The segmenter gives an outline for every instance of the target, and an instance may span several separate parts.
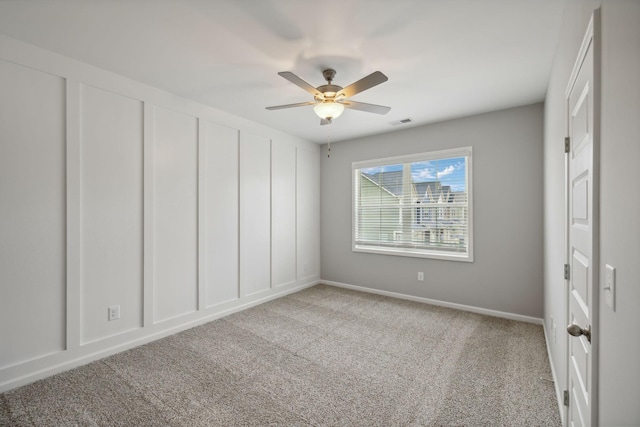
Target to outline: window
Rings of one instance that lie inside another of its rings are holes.
[[[353,182],[353,251],[473,262],[472,247],[472,193],[471,189],[472,147],[460,148],[412,155],[356,162],[352,164]]]

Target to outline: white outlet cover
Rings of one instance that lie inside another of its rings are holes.
[[[613,311],[615,311],[615,268],[607,264],[606,263],[605,270],[605,285],[603,289],[605,301],[608,306],[610,306]]]
[[[115,320],[120,318],[120,307],[119,305],[117,306],[112,306],[108,308],[108,320],[110,321]]]

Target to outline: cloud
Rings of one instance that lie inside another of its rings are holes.
[[[402,170],[402,165],[388,165],[384,166],[378,166],[366,168],[361,169],[361,172],[366,174],[373,175],[377,173],[391,172],[395,171]]]
[[[443,170],[439,172],[438,173],[438,177],[443,177],[452,173],[457,169],[454,165],[450,165]]]
[[[438,173],[438,178],[443,177],[449,175],[458,170],[459,170],[464,167],[464,163],[463,162],[459,162],[454,165],[450,165],[448,166],[443,170],[439,172]]]
[[[434,176],[435,169],[425,169],[427,168],[418,171],[412,172],[412,177],[415,183],[426,179],[431,180],[436,178],[435,174]]]

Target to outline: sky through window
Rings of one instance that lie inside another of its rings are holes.
[[[450,158],[417,162],[411,163],[411,170],[412,180],[414,183],[423,182],[433,182],[438,181],[444,186],[450,186],[452,190],[458,192],[465,191],[465,163],[466,159],[463,157]],[[402,164],[390,165],[360,169],[362,173],[373,175],[382,172],[389,172],[402,171]]]

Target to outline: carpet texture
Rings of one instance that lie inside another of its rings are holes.
[[[541,326],[322,285],[319,285],[11,391],[0,395],[0,425],[13,426],[331,426],[561,426]]]

